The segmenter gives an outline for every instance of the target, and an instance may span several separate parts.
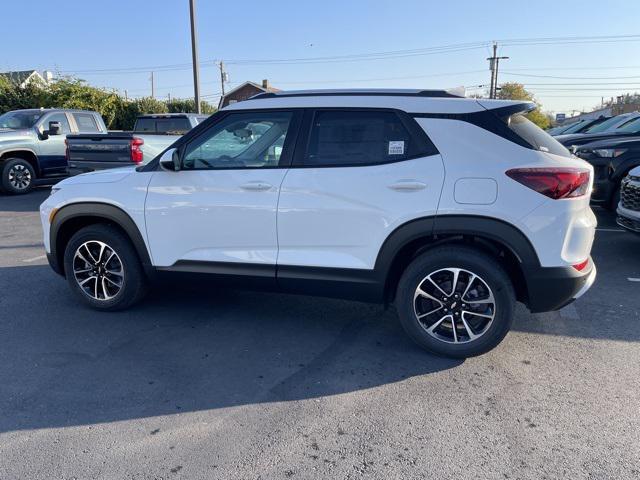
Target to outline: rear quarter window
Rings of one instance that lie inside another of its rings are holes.
[[[541,129],[527,118],[521,113],[517,113],[506,118],[506,123],[510,130],[537,150],[544,152],[562,156],[571,157],[571,153],[560,143],[545,131]]]
[[[77,125],[80,132],[98,132],[99,130],[98,126],[93,115],[84,113],[74,113],[73,115]]]

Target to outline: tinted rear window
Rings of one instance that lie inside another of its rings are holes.
[[[186,118],[161,118],[156,120],[156,128],[158,133],[177,134],[183,134],[190,130],[191,126],[189,120]]]
[[[139,118],[136,122],[134,130],[136,132],[141,132],[139,133],[146,132],[155,133],[156,129],[155,123],[155,119],[151,118]]]
[[[551,136],[528,119],[521,113],[509,116],[506,120],[508,127],[517,135],[524,140],[534,148],[540,151],[558,155],[570,157],[570,152],[561,144]]]

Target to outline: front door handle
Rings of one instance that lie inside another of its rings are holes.
[[[266,191],[271,189],[272,185],[268,183],[264,182],[257,181],[255,182],[249,182],[244,184],[239,187],[243,189],[243,190],[254,191]]]
[[[421,190],[427,187],[425,183],[419,181],[411,180],[401,180],[389,185],[390,189],[398,191],[414,191]]]

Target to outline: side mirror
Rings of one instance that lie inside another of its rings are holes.
[[[180,163],[180,157],[177,148],[170,148],[161,155],[159,162],[162,169],[169,171],[179,171],[181,166]]]
[[[49,136],[56,135],[60,135],[61,133],[61,123],[57,121],[52,121],[50,122],[49,123],[49,128],[47,132],[46,132]]]

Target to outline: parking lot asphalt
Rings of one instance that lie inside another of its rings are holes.
[[[46,187],[20,197],[0,196],[0,479],[125,479],[432,478],[453,479],[558,478],[629,479],[640,476],[640,237],[619,230],[609,212],[598,211],[599,224],[593,256],[599,271],[595,286],[582,298],[559,312],[533,315],[519,305],[513,330],[496,350],[462,362],[435,357],[416,348],[401,330],[393,309],[359,303],[300,296],[223,290],[210,285],[158,284],[144,302],[127,312],[99,314],[80,305],[59,277],[46,265],[37,208],[49,193]]]

